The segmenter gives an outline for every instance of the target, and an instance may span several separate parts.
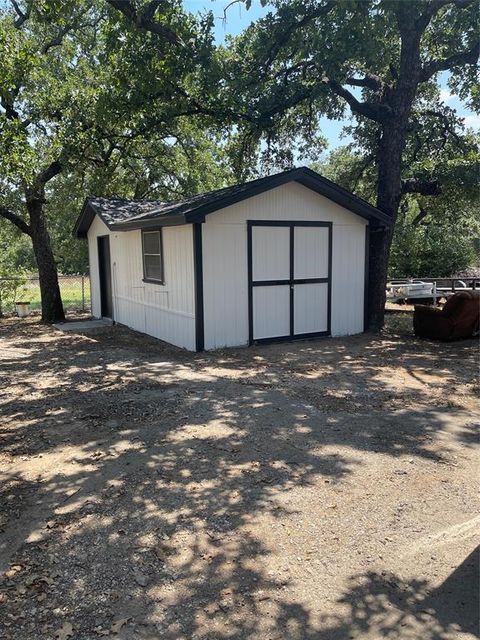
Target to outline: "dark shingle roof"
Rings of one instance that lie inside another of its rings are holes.
[[[93,198],[89,198],[89,205],[97,211],[102,214],[102,218],[106,224],[110,224],[119,223],[147,214],[154,208],[160,207],[165,204],[161,201],[151,200],[131,200],[119,198],[108,198],[97,197]]]
[[[184,224],[204,221],[205,215],[286,183],[296,181],[366,219],[374,219],[386,225],[392,223],[388,216],[365,201],[306,167],[302,167],[252,181],[201,194],[175,202],[166,202],[151,200],[129,200],[117,198],[90,198],[86,200],[73,231],[77,237],[85,237],[95,215],[99,216],[110,229],[127,230],[159,226]]]

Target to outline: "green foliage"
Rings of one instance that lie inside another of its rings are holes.
[[[444,225],[430,225],[426,226],[400,225],[396,227],[390,258],[390,273],[392,277],[449,277],[477,263],[479,258],[472,235],[472,230],[462,224],[448,224]]]
[[[16,233],[10,228],[3,229],[0,225],[0,318],[5,309],[13,306],[19,290],[26,283],[26,271],[24,267],[24,261],[28,254],[29,244],[23,241],[23,238],[18,238]]]
[[[394,234],[390,256],[389,273],[391,277],[448,277],[480,262],[478,250],[480,235],[480,220],[478,213],[480,206],[480,196],[477,186],[478,166],[476,154],[472,151],[468,154],[448,161],[443,153],[437,156],[437,162],[432,164],[432,169],[441,177],[442,193],[435,197],[421,196],[410,194],[404,198]],[[370,159],[354,152],[350,145],[333,150],[324,161],[313,166],[315,170],[367,200],[374,201],[375,193],[375,173]]]
[[[370,156],[375,173],[382,126],[362,105],[388,107],[391,93],[398,88],[401,47],[401,20],[406,24],[417,21],[431,9],[431,16],[421,40],[420,57],[424,64],[459,55],[473,47],[478,39],[478,3],[437,3],[424,0],[393,2],[386,0],[342,1],[334,2],[311,0],[272,0],[271,12],[233,40],[224,57],[225,82],[220,92],[225,101],[230,100],[231,110],[247,114],[239,125],[237,135],[250,141],[250,162],[253,155],[268,168],[306,160],[312,163],[323,148],[318,124],[321,116],[337,119],[352,115],[352,123],[348,129],[363,160]],[[412,176],[437,180],[438,172],[431,170],[438,153],[448,147],[460,158],[466,153],[461,143],[464,136],[464,124],[451,108],[441,103],[437,72],[418,84],[410,114],[402,178]],[[475,65],[452,62],[442,67],[450,70],[448,86],[473,108],[478,105],[478,82]],[[237,142],[237,149],[242,152],[242,145]]]
[[[196,17],[186,12],[178,0],[159,2],[152,18],[159,29],[175,35],[173,40],[146,29],[103,0],[18,0],[17,5],[29,17],[20,24],[11,4],[0,9],[0,195],[0,203],[25,220],[25,190],[52,161],[60,161],[62,172],[46,185],[45,208],[57,263],[63,273],[86,271],[86,246],[71,237],[70,229],[86,195],[101,195],[172,200],[303,162],[319,162],[326,143],[319,128],[319,117],[341,118],[353,113],[350,129],[356,147],[336,151],[319,169],[329,177],[375,204],[380,125],[346,101],[337,87],[350,87],[360,102],[379,104],[397,87],[401,40],[398,17],[417,18],[430,6],[430,0],[414,0],[402,3],[380,0],[328,2],[324,0],[273,0],[270,13],[226,45],[214,46],[212,12]],[[405,195],[393,252],[399,268],[408,248],[425,244],[430,266],[436,269],[443,237],[459,238],[450,244],[466,257],[460,230],[475,228],[464,216],[460,221],[457,210],[468,211],[476,191],[477,142],[452,109],[441,103],[437,72],[418,86],[409,120],[401,177],[438,181],[443,195],[433,200],[423,196]],[[457,3],[440,3],[421,40],[422,61],[456,55],[472,45],[477,35],[478,18],[474,2],[464,6]],[[474,64],[452,64],[449,86],[473,106],[479,103]],[[25,239],[13,234],[8,258],[11,270],[23,264],[32,269],[32,256]],[[149,0],[136,0],[131,3],[139,16],[153,6]],[[417,259],[401,267],[414,271],[423,259],[419,248]],[[367,76],[379,79],[380,85],[354,84]],[[0,239],[5,237],[5,222],[0,222]],[[442,236],[435,228],[450,229]]]
[[[46,184],[45,209],[57,266],[62,273],[85,272],[87,268],[87,247],[70,234],[85,197],[99,195],[173,200],[222,186],[231,178],[220,133],[208,130],[204,114],[197,114],[189,96],[200,97],[207,83],[213,81],[215,74],[209,72],[212,44],[212,15],[197,19],[185,12],[176,0],[162,3],[163,23],[176,31],[183,45],[177,47],[133,26],[102,0],[40,0],[33,2],[20,0],[17,4],[28,18],[19,25],[12,5],[0,9],[0,146],[0,203],[28,223],[24,193],[43,170],[55,161],[61,164],[61,173]],[[15,233],[11,237],[15,249],[8,257],[11,270],[21,263],[34,271],[32,250],[25,250],[28,240]],[[0,218],[0,234],[12,224]]]

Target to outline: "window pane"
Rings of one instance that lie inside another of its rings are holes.
[[[149,254],[160,254],[160,231],[155,231],[153,232],[144,232],[143,237],[143,243],[144,253]]]
[[[144,255],[145,274],[145,278],[155,280],[162,281],[163,279],[161,260],[161,255]]]

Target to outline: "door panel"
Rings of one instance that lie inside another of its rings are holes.
[[[324,332],[328,330],[328,283],[313,283],[311,284],[296,284],[294,287],[294,335]]]
[[[326,227],[296,226],[294,229],[294,279],[323,278],[328,278],[329,262],[329,229]]]
[[[249,320],[249,342],[274,340],[316,335],[328,335],[330,330],[331,266],[331,241],[332,227],[330,223],[267,221],[249,221],[248,226]]]
[[[288,280],[290,277],[290,232],[288,227],[270,227],[254,226],[252,236],[252,275],[254,281],[277,280]]]
[[[253,339],[260,339],[289,336],[290,334],[290,285],[276,285],[274,286],[255,286],[253,289]]]

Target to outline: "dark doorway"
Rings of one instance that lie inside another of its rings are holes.
[[[113,318],[112,289],[109,236],[100,236],[98,240],[99,279],[100,283],[101,309],[101,317]]]

